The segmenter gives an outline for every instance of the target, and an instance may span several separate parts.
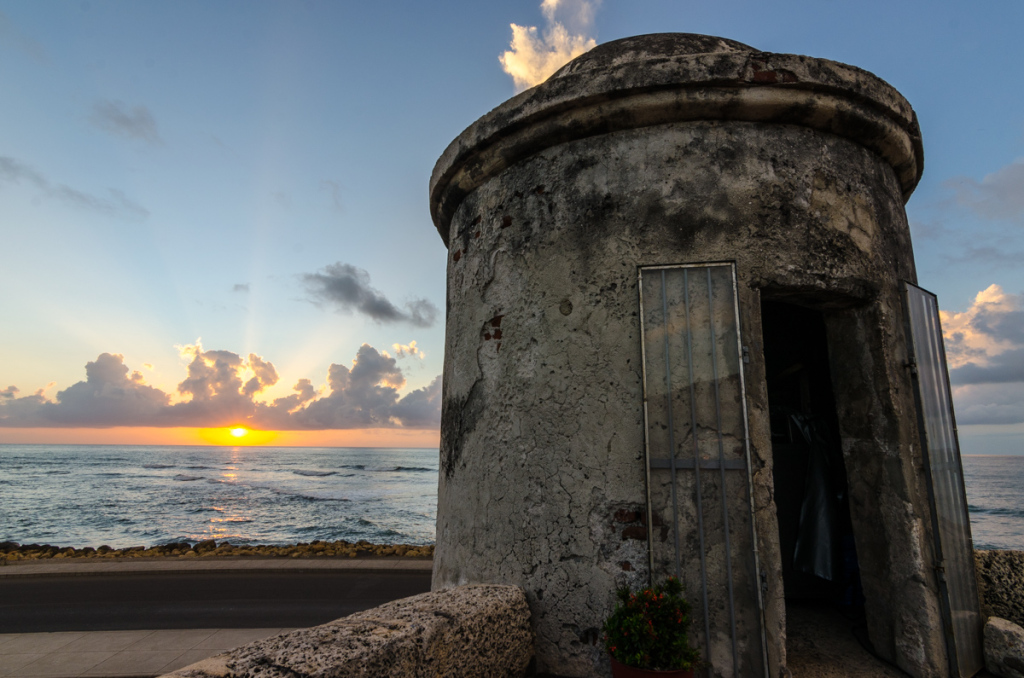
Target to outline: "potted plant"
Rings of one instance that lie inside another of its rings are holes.
[[[664,678],[693,678],[693,670],[699,659],[699,653],[690,644],[688,635],[690,624],[690,603],[682,596],[683,586],[677,578],[669,577],[664,583],[635,592],[623,587],[617,591],[618,604],[603,626],[605,646],[611,659],[613,678],[639,678],[647,676],[658,676]]]

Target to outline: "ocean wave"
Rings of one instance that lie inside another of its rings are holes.
[[[192,466],[187,466],[184,468],[191,470],[208,470],[212,469],[212,467],[203,465],[190,465]]]
[[[334,496],[324,493],[296,490],[291,490],[283,488],[271,486],[264,486],[264,488],[278,495],[301,500],[319,502],[317,501],[332,502],[348,502],[351,500],[346,497]]]
[[[376,534],[380,536],[399,536],[401,533],[393,529],[381,526],[373,522],[360,517],[356,522],[361,526],[373,528]]]
[[[387,466],[371,466],[364,469],[364,470],[372,472],[436,472],[436,469],[424,467]]]
[[[143,464],[141,468],[150,469],[161,469],[174,468],[175,465],[171,464],[166,464],[152,463],[150,464]]]
[[[969,510],[969,513],[980,515],[995,516],[1003,516],[1019,518],[1024,516],[1024,509],[998,507],[994,508],[987,508],[975,507],[971,506]]]
[[[305,470],[295,470],[291,473],[298,475],[306,477],[325,477],[335,475],[338,473],[335,471],[327,471]]]
[[[173,480],[183,482],[190,482],[204,479],[200,476],[192,476],[184,474],[178,474],[173,477]]]

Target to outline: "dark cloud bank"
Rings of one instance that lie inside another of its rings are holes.
[[[359,312],[380,323],[407,323],[417,327],[430,327],[436,322],[439,312],[436,306],[426,299],[414,299],[404,305],[404,310],[396,306],[380,292],[371,286],[369,274],[364,270],[349,264],[339,262],[327,266],[318,273],[302,275],[303,280],[313,300],[318,303],[324,303],[346,312]]]
[[[241,424],[265,430],[311,430],[381,428],[437,428],[440,420],[441,376],[425,387],[399,397],[398,392],[406,381],[394,358],[363,343],[350,367],[334,363],[329,367],[327,389],[319,394],[308,379],[301,379],[293,386],[293,393],[267,403],[255,401],[256,396],[280,381],[273,364],[252,353],[246,358],[229,351],[205,350],[198,345],[186,347],[182,354],[190,358],[186,377],[177,387],[180,402],[173,402],[170,394],[144,383],[141,373],[128,369],[121,355],[105,353],[86,365],[86,379],[58,392],[55,401],[47,400],[42,392],[18,398],[18,388],[10,386],[0,392],[0,427],[103,427],[126,426],[168,427],[221,427]]]

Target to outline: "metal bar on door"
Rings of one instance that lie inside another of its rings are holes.
[[[719,459],[723,522],[726,556],[727,580],[734,676],[738,676],[738,661],[737,638],[730,537],[728,514],[728,504],[726,500],[726,480],[724,460],[724,447],[718,367],[717,362],[716,335],[713,308],[712,281],[711,270],[709,266],[706,270],[707,276],[707,291],[709,307],[709,325],[714,388],[716,411],[716,424]]]
[[[703,522],[702,499],[702,490],[700,468],[700,453],[698,435],[694,374],[692,355],[692,333],[690,319],[690,311],[688,277],[688,268],[683,268],[684,315],[686,326],[687,364],[689,380],[689,387],[691,418],[691,432],[694,448],[694,464],[696,491],[696,502],[698,525],[703,606],[705,633],[705,642],[708,660],[711,658],[711,648],[709,607],[706,569],[705,536]],[[677,572],[679,567],[677,555]]]
[[[673,530],[676,574],[677,578],[681,578],[680,549],[679,539],[678,508],[676,488],[675,442],[674,437],[673,411],[670,360],[668,309],[667,300],[666,272],[662,269],[661,276],[661,284],[664,330],[664,337],[667,411],[669,438],[669,465],[671,476],[671,495],[673,514]],[[649,540],[653,539],[653,524],[649,524],[647,528]]]

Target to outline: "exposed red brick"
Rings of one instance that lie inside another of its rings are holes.
[[[647,529],[642,526],[630,526],[623,529],[622,534],[622,539],[625,540],[630,539],[643,540],[647,540]]]
[[[627,509],[619,509],[614,515],[614,521],[621,523],[632,523],[641,520],[641,512]]]

